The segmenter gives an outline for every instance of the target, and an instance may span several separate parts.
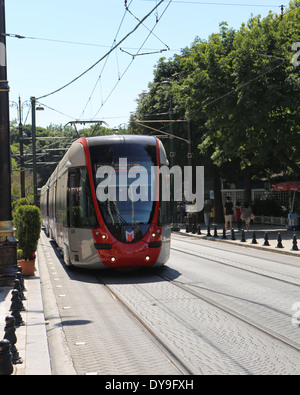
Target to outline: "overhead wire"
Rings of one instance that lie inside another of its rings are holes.
[[[157,1],[159,0],[155,0],[157,5],[136,25],[134,29],[130,32],[121,40],[113,46],[111,48],[106,54],[90,67],[77,77],[62,87],[46,95],[41,96],[36,99],[41,99],[47,97],[56,93],[67,87],[76,81],[87,73],[103,60],[105,59],[108,60],[109,55],[127,39],[130,35],[134,33],[153,12],[162,4],[164,0],[161,0],[158,4]],[[240,6],[249,7],[247,6],[260,7],[273,7],[272,5],[260,4],[255,4],[227,3],[207,2],[195,1],[173,0],[173,3],[191,4],[200,5]],[[15,34],[7,34],[7,36],[14,37],[21,39],[25,38],[32,39],[50,41],[65,43],[85,45],[94,46],[100,46],[105,47],[104,45],[74,42],[70,41],[46,39],[42,38],[28,37]],[[282,16],[286,15],[298,8],[300,5],[296,5],[286,11]],[[115,88],[115,86],[112,91],[104,102],[102,97],[102,107],[98,110],[97,114],[111,95]],[[120,77],[116,85],[118,84],[132,63],[132,61],[125,71]],[[92,96],[95,89],[100,80],[101,83],[101,75],[100,75],[95,86],[93,91],[91,95]],[[286,8],[286,6],[280,5],[276,6],[276,8],[282,7]],[[26,121],[29,114],[29,110],[26,117]],[[152,0],[143,0],[149,2]],[[135,55],[129,54],[133,57]],[[233,93],[232,91],[227,94]],[[140,52],[141,46],[139,50]],[[74,119],[74,117],[70,117]]]
[[[73,41],[65,40],[61,40],[49,38],[35,37],[25,36],[17,34],[11,33],[6,33],[1,35],[5,35],[5,37],[22,39],[26,39],[40,41],[44,41],[56,43],[66,44],[84,46],[96,47],[105,48],[112,48],[112,46],[110,45],[99,44]],[[139,48],[137,47],[124,47],[125,49],[132,50],[136,50]],[[158,49],[156,48],[145,48],[145,50],[152,51],[154,51]]]
[[[50,96],[61,91],[71,85],[75,82],[81,78],[95,67],[108,56],[117,48],[129,37],[149,18],[152,14],[165,0],[161,0],[137,25],[126,35],[112,48],[103,56],[87,69],[82,73],[68,83],[57,89],[47,94],[41,96],[36,99],[39,100]]]
[[[119,60],[116,50],[116,59],[118,74],[118,80],[106,99],[103,101],[103,96],[101,80],[105,67],[108,61],[108,56],[106,59],[105,63],[88,100],[79,118],[80,119],[82,118],[88,105],[91,101],[92,97],[94,94],[98,83],[100,83],[101,99],[101,105],[100,109],[102,108],[117,86],[126,73],[129,67],[130,67],[132,63],[131,61],[129,65],[126,69],[121,75],[120,71]],[[155,26],[150,30],[143,22],[143,26],[150,32],[147,38],[144,42],[145,45],[150,35],[152,35],[158,39],[167,49],[162,50],[149,52],[140,54],[140,52],[143,46],[140,46],[136,54],[132,54],[128,52],[121,48],[120,49],[121,51],[126,53],[132,56],[134,61],[134,56],[150,55],[154,53],[162,53],[163,51],[170,50],[169,46],[161,40],[158,36],[153,33]],[[133,14],[129,7],[132,5],[133,0],[129,4],[125,0],[125,12],[116,35],[114,40],[114,44],[118,35],[122,24],[128,11],[139,23],[141,20]],[[160,19],[156,13],[156,24],[159,23]],[[162,15],[163,16],[166,10],[170,6],[170,1]],[[158,1],[156,0],[156,5],[158,5]],[[100,110],[98,110],[97,113],[98,114]],[[94,119],[98,115],[95,115]]]
[[[211,2],[191,1],[178,0],[174,0],[174,3],[185,4],[203,5],[214,6],[232,6],[251,7],[275,7],[281,7],[281,5],[277,6],[271,5],[261,4],[257,4],[237,3],[229,3]],[[148,2],[154,1],[156,0],[142,0]]]
[[[173,0],[169,0],[169,2],[158,20],[156,20],[156,22],[152,29],[149,32],[149,33],[146,38],[141,45],[136,55],[132,57],[132,59],[131,61],[125,70],[122,74],[120,78],[114,86],[104,101],[101,105],[97,112],[93,118],[94,119],[95,119],[101,110],[112,94],[120,82],[131,66],[134,61],[136,57],[142,49],[149,38],[152,34],[157,25],[162,18],[169,7]]]
[[[102,75],[106,66],[110,55],[109,54],[106,58],[105,62],[100,73],[94,86],[91,93],[83,110],[79,118],[80,119],[82,118],[84,114],[86,109],[92,98],[97,87],[98,83],[100,83],[101,99],[101,103],[103,100],[102,94],[101,81]],[[118,28],[112,44],[110,47],[112,49],[116,43],[116,41],[120,31],[125,19],[127,12],[126,8]],[[130,6],[134,0],[131,0],[130,4],[128,5]],[[127,1],[125,4],[127,5]]]

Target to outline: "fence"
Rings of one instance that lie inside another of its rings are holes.
[[[251,201],[253,202],[257,199],[265,200],[266,199],[273,199],[277,201],[280,205],[290,209],[292,202],[292,195],[290,192],[265,189],[252,189],[251,194]],[[244,189],[222,189],[222,197],[224,203],[227,196],[231,196],[232,203],[240,202],[242,204],[245,202],[244,197]]]
[[[263,216],[255,216],[254,223],[259,224],[266,224],[273,225],[286,226],[287,224],[287,219],[284,217]]]

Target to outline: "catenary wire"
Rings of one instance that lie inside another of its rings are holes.
[[[107,97],[102,103],[100,107],[97,112],[93,118],[94,119],[95,119],[103,107],[104,105],[108,100],[126,73],[134,61],[136,57],[139,53],[151,35],[152,35],[153,31],[165,13],[172,2],[174,0],[169,0],[169,2],[166,7],[159,19],[155,24],[151,31],[149,33],[144,41],[140,47],[140,48],[135,56],[133,56],[131,61],[111,91]]]
[[[79,118],[80,119],[82,118],[84,114],[89,103],[90,103],[98,84],[100,81],[100,88],[101,86],[101,81],[102,75],[109,59],[110,55],[108,55],[105,60],[104,64],[100,73],[89,97],[85,106]],[[116,41],[124,21],[127,14],[127,10],[126,8],[118,28],[112,44],[110,47],[111,49],[116,43]],[[103,102],[102,97],[102,89],[101,92],[101,102]],[[132,0],[128,6],[129,8],[133,1],[133,0]]]
[[[48,97],[63,90],[81,78],[95,67],[108,56],[117,48],[130,36],[143,24],[143,22],[147,20],[152,14],[165,0],[161,0],[134,28],[133,30],[132,30],[125,36],[110,50],[102,57],[82,73],[75,78],[71,81],[63,86],[49,93],[44,95],[37,98],[37,100]]]

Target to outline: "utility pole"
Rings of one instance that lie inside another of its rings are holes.
[[[34,205],[37,206],[38,204],[37,183],[37,176],[36,155],[36,100],[35,96],[30,98],[31,102],[32,120],[32,144],[33,164],[33,178],[34,198]]]
[[[22,112],[21,99],[19,95],[19,103],[18,107],[19,111],[19,136],[20,156],[20,172],[21,192],[21,198],[25,198],[25,175],[24,158],[23,139],[23,131],[22,116]]]
[[[17,269],[17,242],[14,236],[14,230],[12,221],[11,204],[11,171],[10,148],[9,121],[9,87],[7,79],[6,43],[5,10],[5,0],[0,0],[0,287],[7,286],[12,286],[14,281]]]

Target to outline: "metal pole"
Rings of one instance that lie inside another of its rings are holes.
[[[10,146],[9,123],[9,87],[7,79],[6,45],[5,8],[5,0],[0,0],[0,192],[0,280],[0,286],[12,286],[14,281],[17,269],[17,242],[14,236],[14,230],[12,221],[11,204],[11,177]]]
[[[187,120],[188,134],[188,155],[187,153],[188,161],[188,166],[192,166],[193,165],[193,161],[192,144],[192,139],[191,124],[191,120]]]
[[[171,175],[171,209],[172,217],[171,230],[174,231],[179,232],[180,230],[179,226],[177,222],[177,205],[175,200],[174,199],[174,176],[172,177]],[[176,152],[174,152],[174,139],[173,137],[174,133],[173,124],[174,123],[170,122],[170,163],[171,169],[174,165],[176,154]],[[169,118],[171,122],[173,119],[173,109],[172,92],[170,92],[170,99]]]
[[[21,198],[24,198],[25,196],[25,175],[24,160],[23,141],[23,131],[22,118],[22,114],[21,99],[19,95],[19,136],[20,156],[20,172],[21,192]]]
[[[35,97],[31,97],[31,101],[32,121],[32,144],[33,164],[33,178],[34,198],[34,205],[38,205],[37,183],[37,177],[36,156],[36,99]]]

